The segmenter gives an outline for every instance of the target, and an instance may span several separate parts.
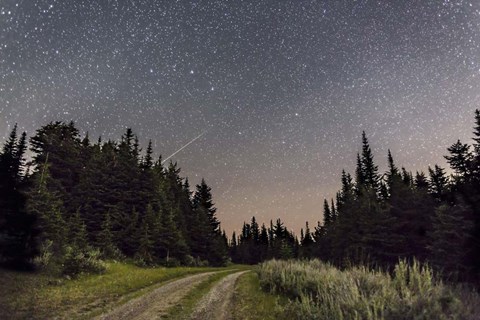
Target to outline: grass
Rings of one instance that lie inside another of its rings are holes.
[[[193,268],[189,267],[167,268],[142,268],[130,264],[114,262],[108,262],[106,274],[99,275],[83,275],[73,280],[67,280],[37,273],[22,273],[4,270],[0,269],[0,274],[2,281],[0,288],[0,319],[36,319],[59,318],[79,319],[86,318],[99,314],[108,307],[114,306],[154,289],[161,283],[190,274],[216,270],[227,270],[239,267],[233,266],[226,268]]]
[[[271,320],[282,319],[282,311],[279,307],[289,300],[278,295],[267,293],[261,290],[257,273],[253,272],[249,272],[239,277],[235,289],[234,305],[232,312],[234,316],[234,319],[243,320]]]
[[[382,272],[359,267],[341,271],[334,267],[316,260],[310,261],[277,261],[273,260],[262,264],[259,269],[260,284],[266,291],[277,294],[282,294],[290,300],[284,310],[283,317],[290,319],[330,319],[361,320],[439,319],[480,319],[480,298],[474,291],[456,288],[445,285],[440,281],[435,280],[430,268],[414,263],[410,265],[404,262],[400,262],[392,275]]]

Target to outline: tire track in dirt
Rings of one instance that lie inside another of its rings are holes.
[[[148,293],[130,301],[108,313],[95,318],[98,320],[128,320],[133,319],[137,320],[158,319],[167,314],[169,309],[181,300],[195,287],[212,275],[223,271],[208,272],[189,276],[169,282]]]
[[[231,311],[232,310],[231,306],[233,302],[234,290],[237,279],[249,270],[230,274],[223,278],[211,289],[209,293],[202,298],[197,304],[190,318],[193,320],[228,320],[232,318]]]

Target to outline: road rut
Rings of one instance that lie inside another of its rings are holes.
[[[196,320],[228,320],[232,318],[231,314],[235,283],[239,277],[249,271],[242,271],[227,276],[220,280],[210,291],[210,292],[199,301],[189,319]]]
[[[159,287],[151,292],[134,299],[117,308],[109,313],[100,316],[94,319],[101,320],[129,320],[133,319],[137,320],[158,319],[167,314],[169,309],[181,300],[197,285],[206,280],[209,276],[222,271],[210,272],[193,275],[169,282]]]

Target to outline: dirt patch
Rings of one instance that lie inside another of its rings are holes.
[[[231,314],[235,284],[237,280],[240,276],[249,271],[244,271],[231,274],[220,280],[218,284],[213,287],[208,294],[201,299],[196,306],[190,318],[193,320],[228,320],[232,318]]]
[[[218,273],[219,272],[208,272],[190,276],[177,280],[172,281],[165,284],[156,289],[151,292],[130,301],[109,313],[100,316],[94,319],[101,320],[110,320],[133,319],[140,320],[155,319],[159,319],[168,313],[168,309],[172,307],[187,295],[189,291],[213,274]]]

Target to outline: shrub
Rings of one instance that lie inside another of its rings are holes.
[[[164,261],[164,266],[169,267],[179,267],[181,264],[179,260],[175,258],[169,258],[169,259]]]
[[[66,247],[65,252],[65,256],[63,266],[63,274],[67,276],[75,277],[82,273],[103,273],[106,271],[106,267],[104,263],[100,258],[101,254],[99,250],[95,249],[91,249],[81,250],[75,247]]]
[[[34,265],[39,269],[45,269],[50,264],[53,254],[52,248],[53,244],[53,241],[49,240],[48,240],[41,244],[39,255],[34,258]]]
[[[258,271],[261,285],[265,290],[278,294],[282,294],[290,298],[291,302],[285,308],[285,313],[289,318],[298,319],[387,319],[391,320],[410,319],[475,319],[473,307],[462,302],[458,291],[435,280],[429,267],[420,265],[416,262],[409,264],[403,261],[397,264],[392,275],[383,272],[360,267],[353,268],[342,271],[316,260],[310,261],[277,261],[273,260],[262,264]],[[478,304],[479,298],[475,293],[471,292],[469,298]]]

